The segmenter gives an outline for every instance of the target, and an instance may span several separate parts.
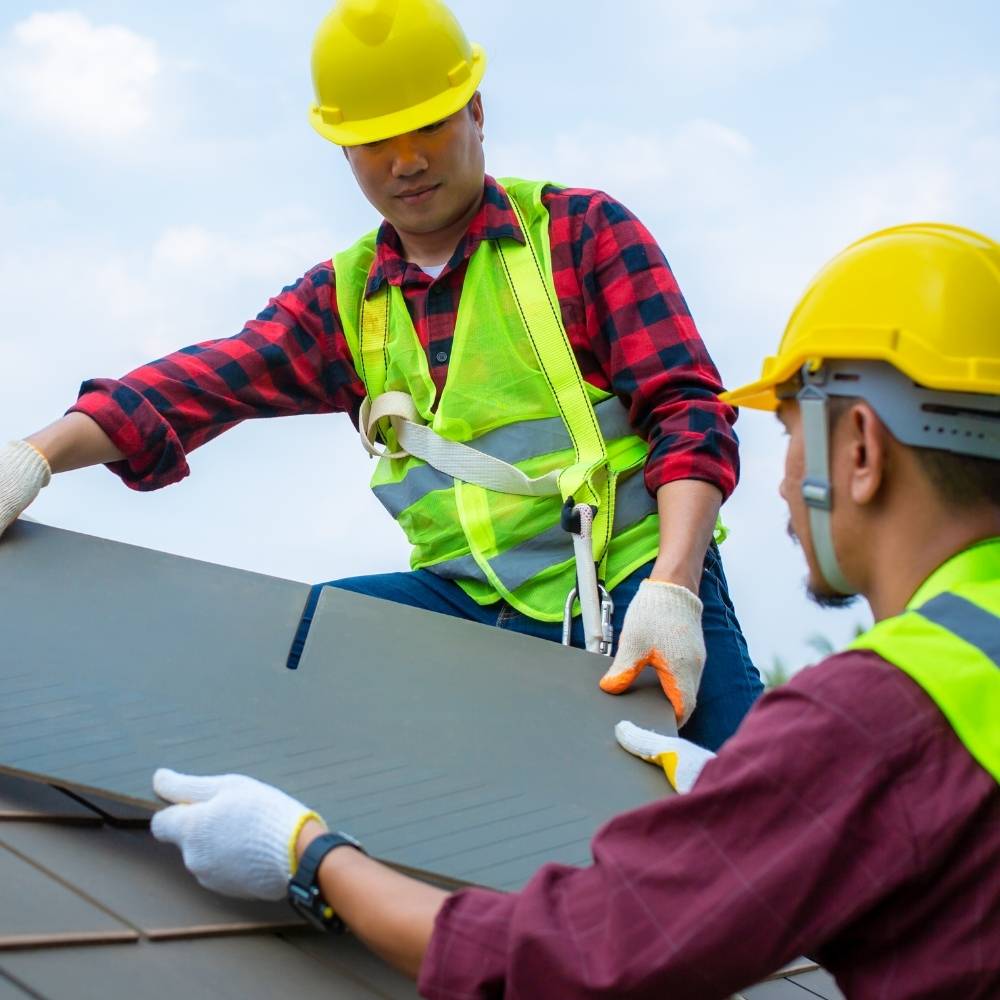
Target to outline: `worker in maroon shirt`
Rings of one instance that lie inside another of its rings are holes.
[[[312,57],[316,95],[310,121],[322,136],[341,146],[362,192],[385,219],[379,229],[313,269],[279,295],[235,337],[190,346],[122,377],[86,381],[72,411],[57,423],[0,451],[0,534],[55,473],[104,461],[134,490],[156,490],[188,475],[187,453],[247,418],[345,411],[358,426],[364,447],[379,459],[371,486],[412,543],[411,571],[336,580],[331,585],[612,655],[601,688],[618,695],[652,665],[685,736],[714,750],[732,733],[762,689],[730,601],[716,542],[722,536],[719,507],[737,484],[738,458],[734,408],[719,401],[720,381],[663,254],[643,225],[622,205],[602,192],[510,178],[499,182],[485,173],[483,104],[478,89],[486,61],[439,0],[341,0],[319,28]],[[297,666],[324,585],[311,592],[288,663]]]
[[[154,816],[153,833],[181,847],[186,864],[206,887],[239,895],[289,899],[321,925],[339,919],[380,955],[418,979],[421,993],[429,998],[725,998],[805,953],[826,965],[849,998],[997,998],[1000,985],[1000,244],[952,225],[917,224],[877,232],[846,249],[820,272],[792,316],[776,356],[766,359],[761,380],[727,395],[737,404],[775,411],[789,437],[781,492],[808,565],[808,587],[820,604],[841,605],[859,593],[868,600],[877,625],[855,643],[762,698],[716,758],[679,739],[620,724],[616,732],[626,749],[662,764],[679,788],[694,787],[616,818],[596,833],[591,866],[545,865],[519,893],[469,889],[450,894],[403,876],[367,857],[347,834],[327,832],[319,817],[280,791],[243,776],[194,777],[160,769],[153,788],[172,805]]]

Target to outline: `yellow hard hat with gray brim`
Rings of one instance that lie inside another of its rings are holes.
[[[853,592],[838,563],[833,546],[829,514],[834,500],[829,477],[829,398],[861,398],[869,403],[895,438],[906,445],[1000,461],[1000,245],[984,235],[952,225],[917,223],[882,230],[855,242],[827,264],[810,284],[789,320],[777,353],[765,360],[760,379],[719,396],[724,402],[743,407],[774,411],[782,399],[795,399],[800,406],[805,447],[805,473],[801,491],[809,511],[812,539],[821,572],[830,586],[846,595]]]
[[[312,71],[316,100],[310,110],[310,123],[321,136],[341,146],[353,146],[379,141],[431,125],[461,110],[475,94],[485,71],[486,55],[480,46],[470,43],[450,10],[438,0],[340,0],[319,26],[313,46]]]
[[[815,368],[822,362],[837,359],[884,361],[928,389],[1000,395],[1000,245],[986,236],[956,226],[933,223],[915,223],[878,231],[852,244],[829,262],[815,277],[792,314],[776,354],[765,359],[760,379],[721,395],[723,400],[739,407],[774,410],[779,400],[775,389],[806,365]]]

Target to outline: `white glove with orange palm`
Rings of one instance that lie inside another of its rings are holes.
[[[663,690],[673,707],[678,727],[683,726],[693,713],[706,655],[702,626],[702,601],[686,587],[647,579],[642,582],[626,613],[617,653],[611,666],[600,681],[600,688],[608,694],[620,694],[629,688],[639,674],[648,666],[653,666]]]

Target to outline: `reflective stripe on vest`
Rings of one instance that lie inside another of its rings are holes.
[[[514,589],[526,583],[539,572],[551,566],[566,564],[575,571],[574,555],[571,537],[559,524],[515,547],[502,553],[490,562],[496,572]],[[657,511],[656,503],[648,494],[641,468],[618,479],[613,535],[619,534]],[[423,567],[438,575],[450,579],[478,579],[488,583],[487,578],[471,555]]]
[[[972,602],[953,593],[943,593],[916,609],[917,614],[946,629],[977,649],[1000,671],[1000,619]],[[1000,728],[1000,716],[995,721]]]
[[[1000,783],[1000,538],[979,543],[953,557],[926,580],[902,614],[882,621],[850,645],[851,649],[870,649],[905,672],[934,701],[972,757]]]

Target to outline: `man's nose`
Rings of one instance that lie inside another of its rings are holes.
[[[421,146],[410,134],[398,137],[395,141],[393,146],[392,173],[394,177],[410,177],[427,169],[429,164],[426,156]]]

